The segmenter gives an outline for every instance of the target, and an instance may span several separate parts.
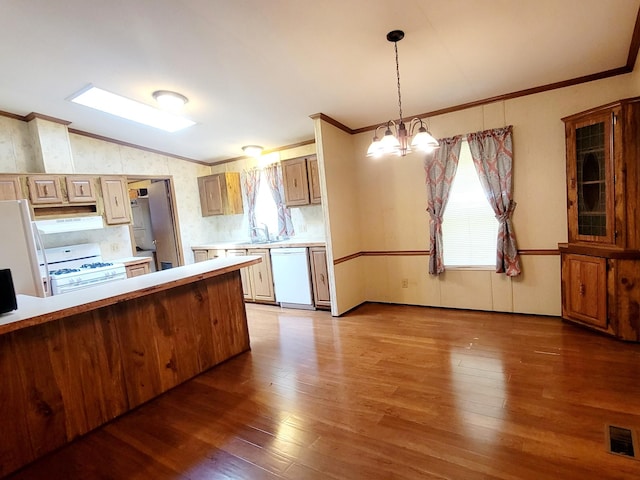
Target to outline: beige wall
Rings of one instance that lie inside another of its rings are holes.
[[[315,132],[318,151],[319,170],[323,199],[323,206],[327,235],[327,255],[332,301],[332,315],[339,315],[367,300],[365,290],[364,261],[359,258],[334,265],[334,260],[360,252],[362,248],[361,234],[362,224],[370,220],[363,217],[360,205],[359,192],[357,185],[358,171],[354,153],[353,139],[350,135],[318,118],[315,122]]]
[[[640,94],[640,76],[637,71],[627,75],[477,107],[429,118],[431,132],[439,138],[510,125],[514,125],[514,197],[517,204],[513,220],[519,249],[556,249],[558,243],[567,241],[564,126],[562,117],[606,103]],[[512,279],[487,270],[471,269],[451,269],[439,277],[428,276],[426,256],[362,256],[335,267],[336,313],[342,313],[365,300],[396,303],[552,315],[561,314],[560,259],[557,255],[526,255],[521,257],[522,275]],[[360,251],[428,250],[428,221],[422,157],[418,154],[378,159],[366,158],[365,154],[373,132],[355,135],[352,139],[353,158],[343,157],[339,166],[326,154],[332,141],[342,145],[343,141],[334,139],[333,126],[320,122],[317,137],[323,138],[331,236],[334,259]],[[330,206],[338,199],[347,202],[349,213]],[[358,287],[350,283],[360,283],[364,290],[362,296],[353,294]],[[408,288],[402,288],[403,279],[408,280]]]

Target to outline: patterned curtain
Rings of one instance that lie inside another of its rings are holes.
[[[430,245],[429,274],[437,275],[445,271],[443,256],[442,227],[442,219],[447,204],[452,183],[457,169],[462,139],[462,136],[456,136],[451,138],[439,139],[439,148],[425,158],[424,165],[426,176],[428,212],[430,216]]]
[[[249,233],[251,241],[257,239],[257,232],[253,229],[257,226],[256,215],[256,204],[260,181],[261,174],[260,170],[255,168],[244,171],[242,177],[247,199],[248,211]]]
[[[512,136],[512,126],[503,128],[467,134],[467,138],[475,167],[486,196],[499,222],[497,245],[496,273],[504,273],[508,276],[518,276],[521,272],[515,235],[511,221],[512,215],[516,205],[512,198],[512,165],[513,159]]]
[[[282,169],[280,163],[275,163],[264,168],[264,171],[274,200],[276,204],[278,215],[278,227],[279,231],[278,235],[288,237],[294,235],[295,233],[292,222],[290,209],[285,205],[284,182],[283,183]]]

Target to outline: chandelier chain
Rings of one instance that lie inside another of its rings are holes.
[[[398,100],[399,114],[400,117],[399,120],[401,124],[403,121],[403,116],[401,99],[400,76],[399,67],[398,50],[397,46],[397,42],[398,41],[394,42],[395,54],[396,65],[397,81]]]

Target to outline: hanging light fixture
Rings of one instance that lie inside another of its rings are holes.
[[[376,157],[385,154],[392,153],[403,156],[411,152],[412,148],[424,151],[429,152],[438,147],[438,142],[429,132],[421,118],[413,118],[409,123],[408,130],[404,122],[402,109],[399,66],[397,42],[404,38],[404,32],[400,30],[395,30],[387,33],[387,40],[394,43],[396,65],[399,117],[398,123],[392,120],[390,120],[384,124],[377,127],[375,131],[373,140],[367,151],[367,157]],[[384,134],[381,139],[378,135],[379,130],[384,128]],[[413,134],[417,126],[417,133]],[[410,144],[408,140],[413,136]]]

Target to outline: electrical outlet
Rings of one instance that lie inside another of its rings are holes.
[[[111,252],[113,252],[115,253],[119,251],[119,247],[118,243],[111,243]]]
[[[402,283],[401,284],[402,288],[408,288],[409,280],[405,278],[406,279],[402,279]]]

